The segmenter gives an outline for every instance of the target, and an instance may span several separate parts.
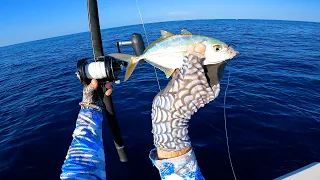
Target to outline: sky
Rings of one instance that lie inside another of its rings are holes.
[[[192,1],[186,0],[138,0],[140,8],[145,23],[179,20],[202,19],[260,19],[291,20],[320,22],[320,0],[220,0],[196,0]],[[87,0],[1,0],[0,13],[0,47],[13,44],[41,39],[70,34],[89,31],[87,11]],[[100,19],[100,24],[102,29],[113,27],[136,24],[141,24],[135,0],[98,0]]]

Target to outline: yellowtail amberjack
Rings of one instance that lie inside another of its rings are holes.
[[[175,35],[167,31],[161,30],[162,37],[156,41],[149,46],[140,57],[124,54],[118,53],[108,54],[110,56],[128,63],[127,70],[125,76],[125,81],[130,77],[135,67],[139,61],[143,59],[147,62],[163,71],[166,75],[167,78],[170,77],[176,68],[181,68],[183,63],[183,57],[189,46],[195,43],[202,43],[206,46],[206,50],[204,55],[206,59],[204,60],[203,65],[216,64],[233,58],[237,53],[233,48],[229,46],[225,43],[219,40],[212,38],[204,36],[197,35],[193,35],[188,31],[183,29],[179,35]]]

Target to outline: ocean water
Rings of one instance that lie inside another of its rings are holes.
[[[226,100],[227,123],[231,154],[236,175],[239,180],[266,180],[275,178],[314,162],[320,162],[320,23],[283,21],[247,20],[197,20],[146,24],[146,31],[151,42],[159,38],[161,28],[176,33],[185,28],[194,33],[214,37],[234,46],[241,53],[236,59],[229,61],[221,83],[221,92],[218,98],[203,108],[194,115],[190,123],[190,134],[201,170],[206,179],[233,179],[227,152],[223,111],[223,100],[229,74],[230,72],[230,82]],[[0,180],[19,179],[58,179],[64,159],[71,141],[76,119],[80,108],[78,104],[82,97],[82,87],[75,75],[77,59],[92,56],[92,51],[89,32],[82,33],[19,44],[0,48],[0,117]],[[116,111],[129,159],[129,163],[120,163],[113,144],[111,135],[106,125],[103,133],[106,158],[106,170],[108,179],[160,179],[157,171],[148,158],[149,151],[153,148],[150,113],[153,97],[159,92],[153,68],[148,63],[139,64],[129,81],[115,86],[113,97]],[[129,40],[131,32],[143,33],[142,25],[136,25],[102,30],[104,49],[106,53],[116,52],[115,43],[120,40]],[[163,89],[168,81],[162,72],[158,71],[161,86]],[[132,53],[131,48],[123,48],[124,53]],[[119,77],[123,79],[124,71]]]

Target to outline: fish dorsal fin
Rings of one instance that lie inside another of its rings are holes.
[[[188,30],[184,29],[182,29],[181,32],[182,35],[192,35]]]
[[[161,36],[162,34],[161,39],[165,39],[169,37],[174,36],[174,34],[164,30],[161,30]]]

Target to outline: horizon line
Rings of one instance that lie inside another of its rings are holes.
[[[152,24],[170,22],[188,21],[192,21],[209,20],[257,20],[274,21],[287,21],[296,22],[315,23],[320,23],[320,21],[308,21],[294,20],[276,19],[246,19],[238,18],[240,19],[234,18],[230,19],[231,18],[227,19],[191,19],[181,20],[163,21],[159,21],[143,23],[146,25],[147,24]],[[29,41],[25,41],[17,43],[0,46],[0,48],[17,45],[21,44],[34,42],[43,40],[55,38],[67,36],[79,34],[86,33],[90,33],[90,31],[89,29],[86,31],[77,32],[70,34],[64,34],[51,37],[42,38]],[[113,29],[115,28],[132,26],[143,25],[140,23],[136,23],[138,24],[130,24],[126,25],[109,27],[101,29],[102,32],[102,30]],[[89,28],[89,24],[88,27]]]

